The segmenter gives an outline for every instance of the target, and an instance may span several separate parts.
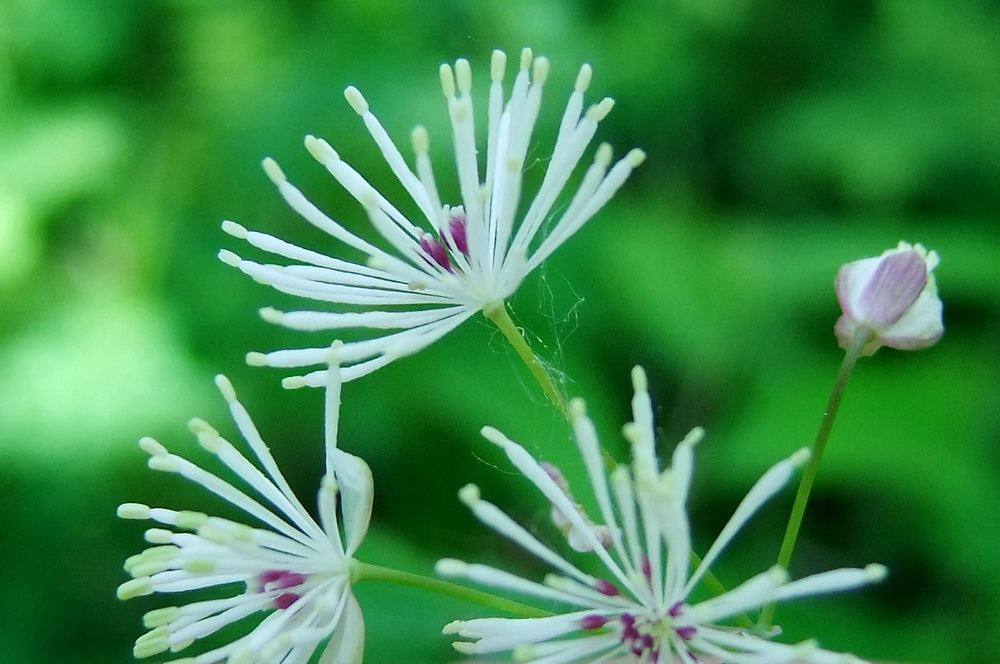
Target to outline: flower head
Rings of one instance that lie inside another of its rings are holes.
[[[264,169],[290,206],[309,222],[366,258],[360,262],[338,259],[226,221],[223,230],[260,249],[292,262],[287,265],[263,265],[224,250],[219,257],[255,279],[280,291],[341,306],[337,311],[280,312],[266,307],[261,313],[266,320],[294,329],[312,331],[357,328],[376,331],[369,338],[345,344],[342,352],[344,381],[360,377],[431,344],[483,308],[500,305],[515,292],[525,277],[602,208],[646,155],[636,148],[612,166],[611,146],[602,143],[569,202],[560,195],[613,102],[609,97],[585,110],[583,98],[592,76],[589,65],[582,66],[566,107],[542,182],[526,210],[520,215],[524,170],[549,68],[548,60],[524,49],[511,93],[504,100],[505,53],[493,52],[484,150],[479,150],[473,109],[471,67],[464,58],[439,70],[451,121],[460,200],[443,202],[432,171],[427,130],[420,125],[411,132],[416,168],[412,170],[357,88],[348,87],[344,95],[364,123],[391,170],[419,213],[416,223],[380,193],[324,140],[308,136],[305,147],[364,208],[380,239],[378,245],[356,236],[321,211],[290,183],[274,161],[265,159]],[[325,347],[248,354],[248,363],[278,367],[305,367],[323,363]],[[286,386],[323,385],[325,369],[286,381]]]
[[[835,286],[843,313],[836,323],[835,332],[841,346],[847,350],[856,332],[863,327],[871,331],[874,337],[863,349],[862,353],[869,356],[882,346],[905,350],[916,350],[932,346],[943,335],[942,308],[933,271],[939,262],[939,255],[934,251],[929,252],[922,246],[900,242],[897,248],[888,250],[878,257],[864,259],[843,265],[837,275]]]
[[[694,464],[694,447],[704,434],[697,428],[676,447],[670,468],[660,471],[655,453],[653,413],[643,371],[634,369],[633,421],[623,429],[632,446],[633,463],[606,474],[596,433],[579,400],[572,402],[571,413],[575,438],[583,458],[602,525],[595,526],[553,472],[537,462],[525,449],[489,427],[484,432],[560,513],[574,549],[587,549],[603,566],[607,574],[598,577],[586,572],[546,545],[495,506],[482,499],[476,486],[468,485],[460,494],[478,519],[556,569],[540,584],[488,566],[448,559],[438,562],[438,572],[569,606],[566,612],[535,619],[484,618],[452,622],[444,631],[470,639],[454,644],[459,651],[472,654],[511,651],[517,661],[549,664],[625,662],[659,663],[717,661],[739,664],[857,661],[850,657],[818,649],[812,642],[789,646],[719,623],[772,602],[858,587],[884,577],[883,566],[829,571],[790,582],[786,571],[775,566],[721,595],[702,601],[692,600],[692,593],[716,559],[752,515],[783,486],[809,453],[804,449],[775,465],[752,487],[693,573],[690,568],[692,548],[686,505]]]
[[[235,423],[259,463],[255,464],[207,423],[195,419],[190,426],[203,447],[214,454],[246,487],[242,488],[169,451],[155,440],[144,438],[139,445],[150,454],[150,468],[179,474],[231,503],[258,522],[253,526],[206,514],[128,503],[118,508],[120,518],[145,519],[161,524],[146,531],[146,540],[153,546],[127,560],[124,567],[134,578],[118,587],[118,596],[123,599],[155,593],[179,593],[207,588],[230,588],[232,592],[148,612],[143,621],[149,631],[136,641],[133,654],[140,658],[181,650],[226,626],[259,612],[268,614],[252,631],[228,644],[183,660],[192,664],[236,663],[249,664],[306,663],[323,640],[330,638],[321,661],[327,664],[355,664],[361,662],[364,642],[364,620],[351,588],[351,561],[367,530],[372,506],[372,475],[365,461],[335,448],[340,374],[333,365],[328,395],[327,472],[318,495],[319,522],[313,519],[293,493],[228,380],[221,376],[215,381],[227,401]],[[338,496],[343,517],[342,524],[337,517]]]

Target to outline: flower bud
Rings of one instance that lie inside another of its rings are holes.
[[[843,314],[835,325],[835,332],[841,346],[847,349],[859,328],[869,328],[874,336],[861,352],[869,356],[882,346],[905,350],[918,350],[935,344],[943,333],[942,304],[938,296],[935,278],[932,272],[939,262],[939,255],[934,251],[929,252],[922,246],[900,242],[897,248],[888,250],[878,257],[864,259],[843,265],[836,278],[835,287]]]

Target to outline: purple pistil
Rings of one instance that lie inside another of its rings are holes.
[[[605,580],[599,579],[595,587],[597,591],[606,596],[617,596],[622,595],[615,585]]]
[[[455,247],[465,258],[469,256],[467,240],[467,228],[466,230],[467,219],[466,215],[453,213],[449,218],[449,229]]]
[[[430,234],[426,234],[419,242],[420,247],[434,263],[448,271],[452,271],[451,261],[448,252],[439,240],[435,240]]]
[[[280,570],[269,570],[258,576],[257,583],[257,592],[262,593],[288,589],[302,585],[308,579],[305,575],[296,572]],[[301,597],[298,593],[288,592],[279,595],[274,601],[275,608],[286,609]]]
[[[693,639],[697,631],[696,627],[692,626],[687,626],[685,627],[680,627],[675,629],[675,631],[680,638],[686,641],[689,641]]]
[[[581,618],[580,623],[581,629],[588,631],[599,629],[603,627],[608,621],[608,619],[599,615],[588,615]]]

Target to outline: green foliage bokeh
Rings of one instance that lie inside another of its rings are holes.
[[[766,466],[812,440],[840,357],[831,329],[838,312],[831,281],[841,263],[878,253],[903,239],[937,249],[947,332],[935,348],[914,354],[883,351],[862,363],[844,399],[792,574],[882,561],[892,574],[881,587],[781,608],[778,616],[790,641],[816,636],[825,647],[880,660],[951,663],[989,660],[1000,648],[1000,526],[1000,262],[1000,11],[988,0],[839,0],[823,3],[705,0],[445,2],[108,0],[8,0],[0,6],[0,446],[0,559],[4,569],[0,629],[3,662],[128,663],[143,611],[166,603],[159,597],[117,602],[122,560],[142,546],[140,525],[115,520],[115,505],[128,500],[211,511],[216,502],[175,478],[150,473],[134,441],[150,434],[182,453],[199,454],[183,423],[196,414],[235,436],[210,376],[227,373],[306,504],[321,473],[321,397],[317,391],[283,392],[278,371],[245,367],[244,352],[329,342],[266,325],[254,313],[260,306],[295,307],[294,301],[253,283],[214,258],[221,246],[249,253],[218,229],[223,218],[334,254],[341,250],[287,210],[258,165],[271,154],[310,198],[347,226],[368,234],[364,213],[301,148],[304,134],[323,136],[388,196],[400,191],[341,90],[356,84],[406,154],[412,125],[427,124],[439,179],[448,182],[450,139],[436,67],[467,56],[481,88],[491,49],[530,46],[553,63],[527,177],[537,183],[564,100],[582,61],[595,66],[589,100],[612,95],[618,104],[597,135],[621,152],[640,145],[650,157],[615,200],[526,283],[511,305],[539,353],[566,375],[569,394],[584,397],[610,451],[625,455],[618,428],[628,418],[629,367],[642,363],[650,375],[665,451],[695,424],[707,427],[691,506],[697,542],[706,547],[744,492]],[[344,388],[341,446],[368,459],[377,478],[374,527],[361,558],[426,574],[442,555],[507,562],[534,576],[543,571],[475,523],[454,496],[469,481],[541,531],[547,510],[477,433],[492,424],[582,481],[566,429],[497,334],[479,317],[433,347]],[[369,662],[443,662],[454,657],[440,626],[477,609],[371,583],[358,589],[369,629]],[[790,499],[787,493],[760,515],[720,564],[718,575],[730,584],[773,563]]]

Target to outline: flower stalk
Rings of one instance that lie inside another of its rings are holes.
[[[848,382],[857,361],[861,356],[866,346],[871,342],[875,335],[874,331],[866,326],[859,326],[854,332],[838,372],[815,440],[813,444],[811,458],[801,478],[780,549],[777,564],[784,569],[788,570],[813,485],[819,470],[819,466],[843,397]],[[757,626],[764,631],[770,628],[776,608],[776,604],[770,604],[762,610]]]
[[[501,301],[484,307],[483,313],[505,336],[540,386],[548,399],[565,418],[568,413],[566,399],[558,389],[551,375],[543,363],[531,349],[520,329],[511,318],[507,310],[505,303]]]
[[[470,588],[448,581],[386,567],[365,563],[355,560],[352,565],[351,572],[352,583],[367,581],[378,581],[407,586],[460,599],[501,611],[519,618],[542,618],[553,614],[543,610],[475,589]]]

